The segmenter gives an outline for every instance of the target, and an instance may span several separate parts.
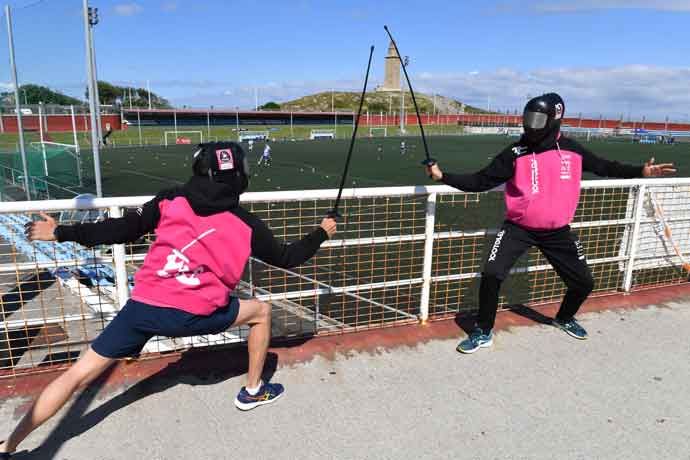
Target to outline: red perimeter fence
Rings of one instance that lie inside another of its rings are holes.
[[[473,126],[521,126],[521,115],[490,114],[421,114],[423,124],[457,124]],[[619,119],[570,118],[564,118],[564,124],[580,128],[639,129],[681,131],[690,131],[690,123],[674,123],[642,121],[623,121]],[[72,130],[71,115],[43,115],[45,132],[68,132]],[[397,115],[389,115],[382,113],[369,113],[362,116],[359,123],[365,126],[397,126],[401,118]],[[238,112],[241,125],[243,119],[260,119],[268,116],[272,122],[278,121],[282,124],[289,124],[293,114],[289,112]],[[168,122],[162,122],[172,116],[173,110],[142,110],[140,113],[148,115],[149,120],[160,118],[160,126],[169,126]],[[109,125],[116,131],[124,128],[119,114],[102,114],[102,124],[104,129]],[[17,132],[17,120],[15,115],[5,114],[1,116],[3,132]],[[39,115],[22,115],[25,130],[39,131]],[[90,127],[90,119],[88,115],[80,114],[76,116],[77,131],[88,131]],[[206,117],[207,111],[180,110],[175,112],[181,121],[187,116]],[[418,124],[416,114],[407,114],[405,118],[408,125]],[[212,111],[209,116],[231,114],[235,117],[235,112]],[[332,112],[310,114],[325,117],[335,117]],[[337,113],[338,117],[347,116],[352,117],[351,113]],[[214,127],[219,124],[214,122]]]

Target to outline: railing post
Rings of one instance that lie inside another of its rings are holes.
[[[637,192],[637,196],[635,200],[633,230],[630,239],[629,252],[624,279],[623,288],[624,292],[630,292],[632,285],[632,280],[634,263],[638,246],[638,242],[643,208],[646,189],[646,185],[640,185]]]
[[[124,244],[113,244],[112,247],[113,260],[115,271],[118,307],[122,308],[129,298],[129,289],[125,258],[125,248]],[[111,206],[109,209],[109,214],[111,218],[117,218],[122,217],[122,209],[118,206]]]
[[[424,323],[428,320],[429,314],[430,293],[433,255],[434,234],[435,226],[435,218],[437,194],[432,192],[427,199],[426,210],[425,239],[423,263],[423,271],[422,278],[423,280],[419,315],[422,323]]]

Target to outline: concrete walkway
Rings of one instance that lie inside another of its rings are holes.
[[[448,338],[378,349],[373,352],[350,351],[329,356],[318,354],[305,361],[278,367],[272,379],[287,385],[286,397],[270,406],[243,413],[234,408],[233,399],[244,377],[228,372],[156,377],[105,391],[89,390],[26,441],[16,459],[106,460],[111,459],[492,459],[690,459],[690,304],[684,301],[643,308],[586,313],[580,317],[592,338],[580,343],[546,324],[510,328],[497,333],[494,347],[468,356],[455,352],[456,340]],[[27,398],[7,397],[0,405],[0,440],[26,409]],[[341,350],[345,335],[327,339]],[[390,329],[387,334],[405,334],[406,328]]]

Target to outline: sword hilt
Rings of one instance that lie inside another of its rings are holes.
[[[337,210],[333,209],[331,210],[329,210],[326,215],[329,219],[330,218],[337,220],[342,218],[342,216]]]

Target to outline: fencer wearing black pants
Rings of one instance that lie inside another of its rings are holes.
[[[560,126],[564,111],[564,101],[556,94],[550,93],[535,98],[528,102],[523,115],[524,134],[518,142],[508,146],[485,168],[474,174],[451,174],[442,172],[436,163],[427,167],[427,174],[435,180],[467,192],[483,192],[505,183],[506,219],[489,250],[481,278],[477,326],[468,338],[458,345],[458,352],[469,353],[492,345],[492,331],[496,316],[500,286],[519,257],[531,247],[537,246],[567,286],[567,291],[553,324],[577,339],[587,339],[587,332],[573,318],[593,288],[594,282],[581,244],[569,226],[578,205],[582,172],[588,171],[603,177],[631,178],[666,175],[675,172],[670,164],[653,165],[653,159],[643,166],[627,165],[597,157],[578,143],[561,135]]]
[[[482,274],[479,297],[479,314],[477,322],[478,327],[485,331],[492,331],[496,316],[500,286],[519,257],[531,247],[537,247],[550,263],[567,286],[567,291],[556,318],[564,322],[573,318],[581,305],[592,290],[594,282],[589,267],[586,263],[583,246],[568,226],[553,230],[529,230],[506,220],[498,233],[488,255]]]

